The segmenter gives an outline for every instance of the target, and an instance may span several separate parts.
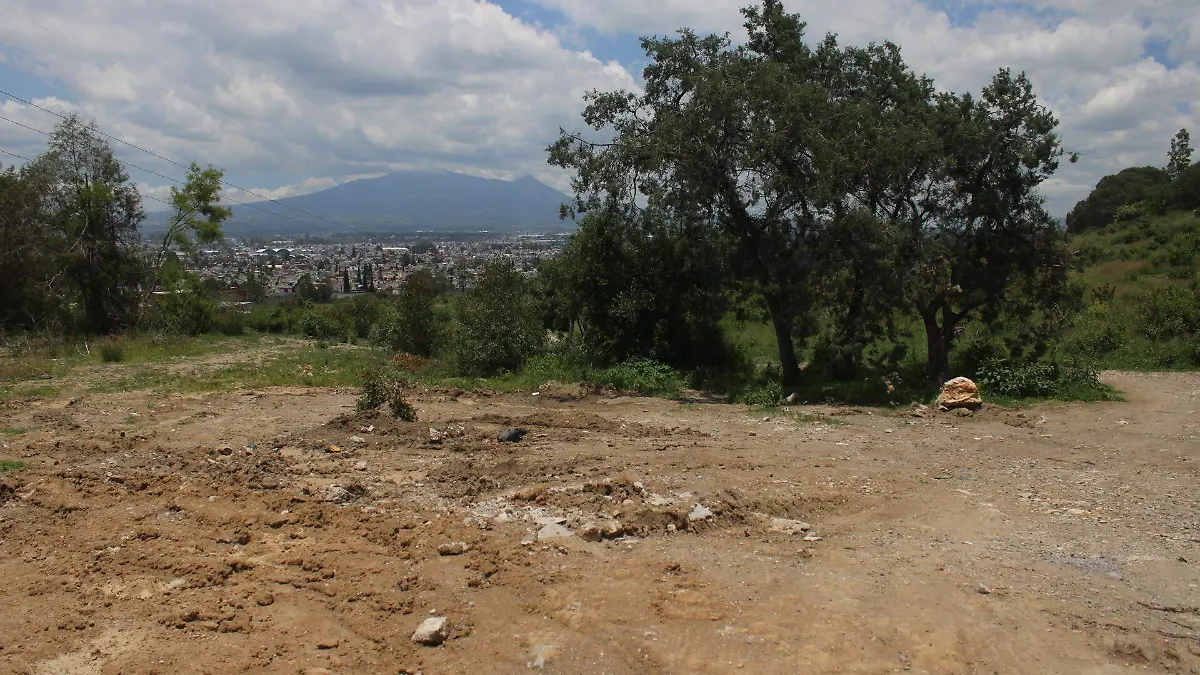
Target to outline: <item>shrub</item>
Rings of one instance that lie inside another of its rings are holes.
[[[101,360],[106,363],[118,363],[125,360],[125,349],[123,344],[116,341],[110,341],[101,344],[99,348]]]
[[[1161,341],[1193,336],[1200,327],[1200,296],[1195,288],[1190,289],[1173,286],[1158,286],[1139,295],[1136,302],[1140,320],[1140,331],[1152,340]]]
[[[415,409],[408,400],[404,393],[407,385],[404,381],[391,378],[375,369],[366,374],[364,378],[362,391],[357,401],[357,411],[364,412],[374,410],[386,404],[395,418],[405,421],[412,422],[418,421]]]
[[[686,378],[677,371],[666,364],[646,359],[633,359],[600,371],[597,375],[595,384],[599,386],[610,386],[623,391],[631,391],[654,396],[678,396],[686,385]]]
[[[493,376],[503,372],[517,372],[529,358],[541,352],[544,348],[545,336],[540,317],[525,286],[524,278],[509,260],[488,262],[476,286],[461,300],[452,347],[454,365],[461,376]]]
[[[1058,372],[1054,364],[1043,362],[1015,363],[1008,361],[993,360],[983,364],[977,372],[978,383],[990,394],[1009,398],[1046,397],[1053,395],[1058,389]]]

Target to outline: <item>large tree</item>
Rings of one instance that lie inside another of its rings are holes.
[[[89,124],[76,115],[70,115],[51,134],[48,151],[34,160],[26,170],[42,191],[44,216],[52,231],[61,270],[46,282],[51,292],[67,294],[76,299],[82,312],[81,325],[87,332],[106,333],[128,325],[134,318],[138,303],[138,288],[144,277],[144,263],[138,252],[138,227],[144,218],[140,195],[108,145]]]
[[[1181,129],[1173,138],[1171,142],[1168,157],[1168,165],[1166,169],[1172,180],[1178,179],[1187,168],[1191,166],[1193,151],[1190,142],[1190,133],[1185,129]]]

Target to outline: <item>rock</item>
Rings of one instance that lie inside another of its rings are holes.
[[[255,603],[260,606],[264,607],[273,605],[275,599],[272,593],[264,591],[255,596]]]
[[[992,591],[989,587],[982,583],[979,583],[976,589],[976,592],[982,595],[990,595]]]
[[[414,643],[429,646],[436,646],[441,644],[449,637],[449,627],[447,617],[431,617],[426,619],[421,623],[413,634],[411,638]]]
[[[821,541],[822,537],[819,536],[814,533],[810,532],[803,537],[803,541],[812,542]]]
[[[792,393],[786,397],[785,402],[789,405],[794,405],[799,402],[800,398],[798,393]]]
[[[625,526],[616,520],[607,522],[602,525],[602,533],[605,539],[615,539],[625,535]]]
[[[701,504],[696,504],[688,515],[689,522],[696,522],[708,520],[713,517],[713,512],[707,507]]]
[[[429,429],[429,439],[431,443],[441,443],[445,439],[446,435],[442,430],[431,427]]]
[[[946,410],[963,408],[970,409],[975,409],[981,406],[983,402],[977,384],[966,377],[959,377],[945,383],[937,400],[937,405],[941,408]]]
[[[537,541],[544,541],[553,539],[564,538],[573,536],[573,532],[561,524],[549,524],[544,526],[537,532]]]
[[[505,431],[499,435],[499,441],[503,443],[519,443],[527,433],[526,430],[519,428],[512,428]]]
[[[366,490],[362,486],[352,485],[348,487],[344,487],[339,485],[328,485],[323,492],[323,499],[327,502],[339,504],[344,504],[355,500],[366,494]]]
[[[362,444],[366,442],[364,438],[360,436],[352,436],[350,439],[351,442],[355,444]]]
[[[339,646],[340,640],[334,637],[326,637],[319,640],[316,645],[318,649],[324,650],[333,649]]]
[[[967,408],[956,408],[953,412],[956,416],[961,417],[970,417],[975,416],[971,409]]]
[[[795,535],[803,534],[811,529],[811,525],[802,521],[780,518],[775,517],[771,519],[769,530],[773,532],[783,533]]]
[[[251,541],[251,537],[249,533],[244,531],[234,531],[218,537],[218,543],[237,545],[246,545]]]
[[[438,546],[437,550],[440,556],[455,556],[465,554],[469,549],[469,545],[464,542],[452,542],[448,543],[444,543]]]
[[[579,534],[582,539],[589,542],[599,542],[603,540],[604,536],[602,528],[598,525],[594,523],[587,523],[579,530]]]
[[[539,525],[543,525],[562,524],[566,523],[567,518],[556,516],[544,516],[535,518],[534,522]]]
[[[354,467],[356,471],[368,471],[368,463],[365,461],[358,461]]]
[[[218,453],[224,456],[228,456],[233,454],[234,450],[231,446],[225,445],[217,448]]]

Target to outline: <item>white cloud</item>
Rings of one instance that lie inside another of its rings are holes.
[[[514,17],[497,4],[481,0],[236,0],[176,3],[130,0],[7,0],[23,17],[0,11],[0,62],[63,86],[52,105],[94,117],[103,130],[177,160],[213,163],[256,185],[256,173],[293,183],[255,191],[286,196],[346,180],[346,176],[406,168],[442,168],[482,175],[512,177],[531,173],[561,188],[565,178],[547,166],[543,150],[561,127],[580,127],[581,96],[589,89],[633,88],[637,83],[624,64],[602,62],[587,51],[589,30],[632,43],[635,34],[667,34],[684,25],[703,31],[742,31],[738,8],[752,0],[534,0],[566,16],[566,24],[544,26]],[[1041,97],[1058,113],[1067,147],[1084,153],[1079,165],[1066,165],[1045,190],[1057,212],[1064,211],[1103,175],[1133,164],[1163,164],[1170,136],[1180,127],[1198,128],[1200,81],[1200,3],[1190,0],[1033,0],[998,4],[982,0],[953,0],[955,15],[972,17],[963,25],[941,9],[952,0],[789,0],[787,6],[808,21],[812,40],[831,30],[852,44],[889,38],[901,45],[910,64],[953,91],[978,90],[1001,65],[1029,72]],[[41,140],[31,133],[0,122],[0,148],[36,153]],[[10,102],[0,107],[0,114],[48,131],[56,119]],[[122,149],[128,159],[178,177],[182,171]],[[1145,50],[1160,44],[1165,63]]]

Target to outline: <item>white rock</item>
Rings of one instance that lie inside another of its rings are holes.
[[[416,643],[428,646],[435,646],[439,645],[445,641],[449,635],[449,625],[446,617],[431,617],[423,621],[413,634],[411,640]]]
[[[802,521],[780,518],[772,518],[769,528],[771,532],[776,532],[797,535],[811,530],[811,525]]]
[[[357,444],[362,444],[366,442],[364,438],[360,436],[352,436],[350,439],[351,442]]]
[[[572,531],[560,524],[547,524],[540,529],[537,534],[537,540],[542,541],[560,538],[564,538],[573,536]]]
[[[707,507],[701,504],[696,504],[688,515],[688,520],[692,522],[702,521],[710,519],[713,517],[713,512]]]

